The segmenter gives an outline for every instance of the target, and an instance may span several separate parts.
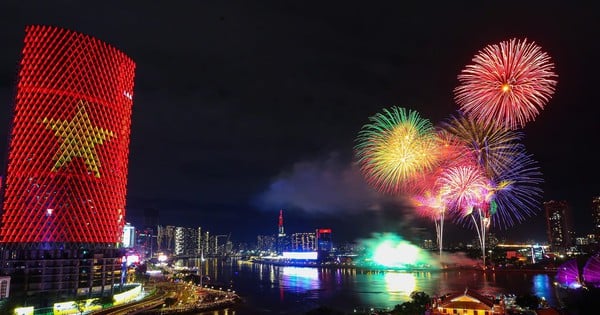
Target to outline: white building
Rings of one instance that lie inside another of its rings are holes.
[[[126,223],[123,229],[122,247],[126,248],[130,248],[135,246],[135,227],[130,224],[131,223]]]
[[[4,276],[0,277],[0,299],[5,299],[9,298],[10,284],[11,277],[9,276]]]
[[[198,243],[198,229],[181,227],[175,227],[175,247],[174,252],[175,256],[193,256],[197,255]]]

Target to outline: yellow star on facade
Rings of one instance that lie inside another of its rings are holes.
[[[55,163],[51,171],[56,171],[75,157],[79,157],[83,159],[86,166],[89,171],[93,172],[96,177],[100,177],[99,169],[100,167],[100,162],[97,155],[95,147],[96,144],[102,144],[115,134],[111,131],[93,126],[85,109],[85,105],[83,101],[79,105],[77,112],[73,118],[69,121],[65,120],[57,120],[50,118],[44,118],[42,122],[46,125],[46,129],[54,131],[55,136],[62,138],[60,146],[53,159]]]

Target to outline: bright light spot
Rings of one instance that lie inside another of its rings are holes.
[[[135,263],[139,263],[140,259],[139,255],[135,255],[136,254],[132,255],[128,255],[126,258],[126,265],[129,266]]]
[[[282,254],[283,258],[288,259],[300,259],[311,260],[315,260],[319,257],[317,252],[283,252]]]
[[[419,250],[416,246],[403,242],[396,244],[389,240],[386,240],[377,247],[375,251],[373,256],[373,260],[377,263],[384,266],[397,266],[409,264],[414,264],[417,262]]]
[[[15,308],[14,310],[14,314],[17,315],[33,315],[34,313],[34,307],[32,306],[28,306],[30,307],[23,307]]]
[[[504,84],[501,86],[502,92],[506,92],[510,91],[511,87],[510,89],[510,85],[505,83],[506,84]]]
[[[414,274],[404,273],[393,273],[389,272],[385,274],[385,279],[386,287],[388,292],[396,293],[396,292],[407,295],[410,295],[411,292],[415,291],[416,285],[416,280]]]
[[[54,209],[52,209],[48,208],[47,211],[47,216],[51,216],[53,212]]]

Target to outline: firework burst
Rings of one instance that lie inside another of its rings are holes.
[[[522,137],[520,132],[509,130],[490,124],[483,124],[461,114],[453,116],[447,121],[442,123],[442,134],[447,133],[459,142],[470,152],[469,158],[474,158],[477,164],[484,170],[485,174],[488,178],[494,178],[505,172],[507,167],[512,163],[515,151],[522,151],[523,145],[519,142]],[[454,147],[461,147],[455,144]]]
[[[357,138],[356,153],[361,170],[369,183],[378,190],[388,193],[397,193],[407,186],[408,182],[420,176],[434,167],[439,159],[435,130],[430,121],[421,117],[418,112],[397,107],[392,107],[369,118],[370,123],[363,126]]]
[[[439,176],[437,185],[439,185],[440,192],[440,196],[449,209],[461,213],[469,214],[472,208],[480,205],[484,203],[489,190],[489,181],[484,175],[482,171],[476,166],[459,166],[449,168]]]
[[[553,72],[554,66],[550,59],[549,55],[542,51],[535,43],[524,40],[514,39],[487,46],[473,58],[473,64],[467,66],[458,77],[460,84],[455,90],[455,101],[467,115],[471,116],[480,123],[498,125],[511,129],[516,129],[522,127],[529,121],[533,121],[552,96],[555,88],[557,75]]]
[[[540,186],[543,182],[542,174],[536,161],[524,149],[513,153],[513,157],[504,172],[500,174],[492,180],[494,189],[493,194],[489,197],[490,205],[493,217],[492,225],[502,228],[507,228],[534,215],[540,207],[541,197],[542,191]]]

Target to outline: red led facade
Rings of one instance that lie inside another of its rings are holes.
[[[27,27],[19,74],[14,116],[12,125],[0,231],[0,243],[118,243],[123,232],[128,164],[133,86],[135,63],[123,53],[103,42],[89,36],[60,28],[41,26]]]

